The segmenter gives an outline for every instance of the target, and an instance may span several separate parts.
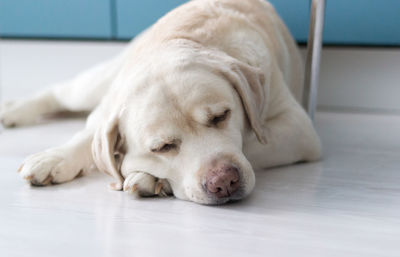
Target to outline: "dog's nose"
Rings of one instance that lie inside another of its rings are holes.
[[[208,192],[212,194],[218,198],[222,198],[231,196],[235,192],[236,192],[240,185],[240,178],[239,174],[238,169],[232,166],[225,166],[218,168],[209,170],[206,176],[206,181],[205,186]]]

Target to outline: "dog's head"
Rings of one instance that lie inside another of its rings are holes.
[[[266,79],[262,71],[216,50],[191,49],[190,54],[178,53],[174,56],[163,56],[168,62],[162,61],[147,70],[147,74],[133,82],[137,87],[125,96],[127,100],[96,133],[93,150],[97,166],[115,176],[122,183],[124,175],[132,171],[142,171],[159,178],[167,179],[171,186],[175,196],[179,198],[205,204],[219,204],[243,198],[251,192],[255,183],[254,171],[242,151],[243,138],[244,134],[254,133],[262,143],[266,143],[261,118],[266,99],[264,84]]]

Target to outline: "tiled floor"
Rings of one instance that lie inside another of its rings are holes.
[[[66,184],[42,188],[33,188],[25,184],[16,173],[17,167],[27,155],[64,142],[85,123],[79,119],[70,119],[47,123],[39,126],[0,131],[0,256],[164,256],[319,256],[380,256],[400,256],[400,116],[321,112],[316,117],[316,126],[323,142],[324,158],[321,162],[284,167],[268,170],[258,171],[256,189],[250,197],[240,202],[218,207],[209,207],[170,198],[159,199],[151,198],[136,200],[124,193],[107,190],[107,185],[111,178],[98,174],[93,174]],[[47,71],[44,66],[37,66],[33,60],[19,61],[9,64],[1,61],[4,97],[28,94],[31,89],[29,83],[49,79],[45,76],[47,72],[56,79],[90,64],[91,60],[72,66],[74,56],[63,60],[69,69],[61,71],[54,67]],[[99,46],[100,50],[86,49],[105,57],[119,49],[118,45]],[[33,73],[18,74],[18,62],[24,72],[31,64]],[[42,62],[55,57],[51,52],[45,51]]]

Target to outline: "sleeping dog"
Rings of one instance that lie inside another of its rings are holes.
[[[70,80],[59,84],[28,99],[6,103],[1,107],[1,121],[6,126],[20,126],[34,123],[45,114],[67,111],[91,111],[85,128],[65,144],[28,157],[19,169],[21,176],[33,185],[46,185],[70,181],[94,168],[113,176],[116,181],[110,187],[143,196],[164,195],[172,194],[178,198],[204,204],[220,204],[245,197],[253,190],[255,183],[254,170],[297,162],[319,160],[321,153],[320,141],[309,118],[299,103],[303,89],[303,68],[298,49],[288,30],[269,3],[263,0],[193,0],[170,12],[132,41],[120,55],[85,72]]]

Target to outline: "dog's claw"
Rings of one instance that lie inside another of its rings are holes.
[[[19,174],[22,170],[24,166],[24,164],[21,164],[17,170],[17,171]]]
[[[122,184],[120,183],[114,182],[109,184],[109,188],[113,190],[118,191],[122,190]]]
[[[139,185],[135,184],[131,187],[130,192],[131,193],[135,193],[133,192],[137,191],[138,187],[138,186]]]
[[[27,175],[29,176],[25,176],[24,179],[29,181],[33,179],[34,176],[32,175]]]
[[[155,187],[155,195],[159,195],[160,194],[163,187],[163,184],[161,182],[157,182],[157,183]]]

